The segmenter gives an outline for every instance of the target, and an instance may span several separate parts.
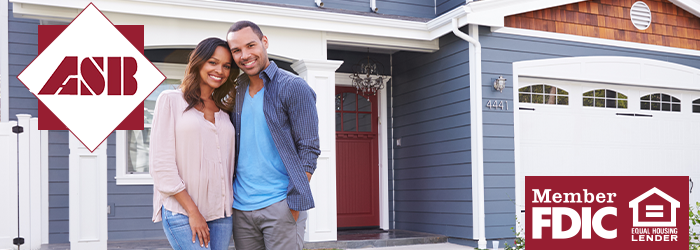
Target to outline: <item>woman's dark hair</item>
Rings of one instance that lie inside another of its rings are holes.
[[[229,51],[228,45],[224,40],[217,38],[207,38],[200,42],[190,54],[184,78],[180,87],[183,93],[184,98],[188,104],[186,111],[204,102],[201,97],[200,85],[203,81],[199,73],[202,67],[212,56],[218,47],[222,47]],[[235,101],[235,80],[240,73],[233,60],[231,63],[231,70],[229,76],[221,86],[213,91],[212,98],[217,107],[227,112],[232,112]]]

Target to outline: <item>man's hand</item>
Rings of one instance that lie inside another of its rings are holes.
[[[294,210],[290,209],[290,211],[295,221],[297,221],[299,216],[299,211]],[[307,172],[305,172],[307,176],[308,181],[310,182],[312,176],[313,175]]]
[[[290,211],[295,221],[295,223],[298,219],[299,215],[299,211],[294,210],[290,209]]]

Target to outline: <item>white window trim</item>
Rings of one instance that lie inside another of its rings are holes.
[[[153,185],[153,180],[150,174],[127,174],[127,168],[128,152],[127,131],[123,130],[116,130],[116,173],[115,177],[117,185]],[[153,63],[166,77],[168,79],[183,79],[186,66],[185,64],[159,63]]]

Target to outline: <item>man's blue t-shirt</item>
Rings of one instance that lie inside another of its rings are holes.
[[[289,176],[275,145],[263,111],[264,87],[254,97],[250,97],[249,90],[246,89],[241,115],[240,138],[240,146],[236,171],[236,177],[233,185],[234,197],[233,208],[243,211],[250,211],[264,208],[282,200],[287,197],[287,189],[289,185]]]

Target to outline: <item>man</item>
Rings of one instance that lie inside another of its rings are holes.
[[[231,26],[227,35],[227,41],[236,64],[244,73],[238,80],[235,109],[230,117],[236,129],[236,165],[233,184],[234,194],[233,234],[236,248],[244,250],[255,249],[285,250],[302,249],[306,218],[306,210],[315,207],[309,184],[319,155],[318,122],[314,92],[303,79],[278,67],[274,62],[270,62],[267,55],[268,39],[256,24],[248,21],[240,21]]]

